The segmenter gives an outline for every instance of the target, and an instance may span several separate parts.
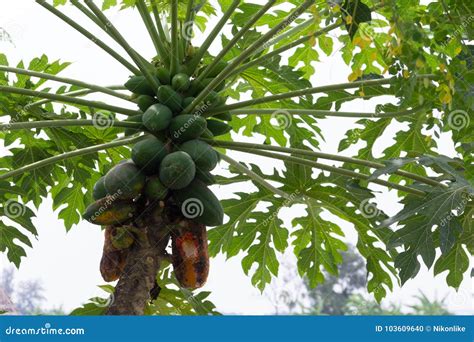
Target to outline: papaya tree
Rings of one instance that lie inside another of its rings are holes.
[[[366,260],[367,289],[379,302],[395,284],[403,284],[417,275],[423,263],[436,274],[447,272],[446,284],[457,289],[468,271],[472,245],[474,177],[473,4],[467,1],[367,0],[322,1],[300,0],[247,2],[236,0],[203,1],[191,0],[69,0],[35,0],[39,7],[78,32],[70,39],[88,39],[125,69],[122,85],[98,85],[64,76],[69,63],[42,56],[10,66],[6,55],[0,54],[0,92],[1,136],[5,150],[0,166],[0,249],[18,268],[37,232],[31,220],[47,196],[53,197],[53,208],[68,230],[84,219],[104,230],[104,248],[100,268],[104,281],[118,283],[101,287],[112,296],[108,299],[95,298],[72,314],[216,314],[207,292],[194,292],[206,282],[211,258],[222,252],[227,258],[243,254],[242,267],[254,286],[262,291],[278,273],[278,255],[290,249],[297,258],[298,273],[313,287],[324,282],[324,273],[336,276],[345,250],[344,232],[327,214],[351,224],[357,234],[357,251]],[[128,13],[137,12],[142,20],[128,25],[144,25],[156,53],[145,57],[110,19],[107,10],[115,5]],[[321,122],[333,117],[358,119],[340,141],[337,154],[322,152],[319,144],[332,132],[321,128]],[[350,71],[338,84],[328,84],[319,78],[314,64],[325,56],[342,59]],[[382,189],[395,193],[403,209],[390,216],[378,207],[375,194]],[[240,186],[252,184],[256,190],[235,192],[233,198],[220,201],[211,189]],[[296,214],[289,226],[283,224],[281,210],[298,204],[306,208],[303,215]],[[368,112],[342,111],[356,101],[367,101],[374,109]],[[441,136],[456,148],[450,157],[438,152]],[[227,151],[240,151],[260,162],[247,163],[233,159]],[[82,18],[79,22],[64,13],[61,6],[68,5]],[[261,160],[275,161],[272,173],[262,171]],[[392,144],[379,153],[377,149],[380,139],[391,139]],[[101,94],[109,100],[90,100],[89,94]],[[106,33],[102,39],[91,33],[99,28]],[[210,46],[221,46],[219,54],[210,54]],[[214,170],[228,169],[226,177]]]

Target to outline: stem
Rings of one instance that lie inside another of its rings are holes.
[[[186,13],[184,24],[184,50],[186,54],[186,52],[191,40],[193,32],[194,20],[194,12],[193,8],[194,4],[194,0],[188,0],[187,8]]]
[[[240,0],[234,0],[229,7],[223,14],[221,18],[207,37],[199,49],[193,57],[189,64],[189,73],[192,75],[196,69],[204,55],[207,51],[228,20],[240,3]]]
[[[0,180],[4,180],[45,166],[57,163],[57,162],[75,157],[84,155],[96,152],[103,150],[125,145],[136,143],[144,138],[144,136],[140,136],[131,138],[121,139],[107,143],[96,145],[90,147],[79,149],[61,154],[38,161],[21,167],[15,170],[10,171],[0,175]]]
[[[9,86],[0,86],[0,92],[3,92],[28,96],[50,99],[56,101],[73,105],[77,104],[86,106],[105,110],[126,115],[135,115],[142,114],[142,112],[121,107],[106,104],[101,102],[93,101],[62,95],[26,89],[17,88]]]
[[[269,183],[263,178],[254,172],[235,160],[228,156],[224,154],[219,153],[221,158],[241,172],[247,175],[252,179],[270,191],[286,199],[290,198],[289,194],[273,186]]]
[[[134,74],[137,75],[141,72],[128,61],[120,55],[114,50],[102,41],[78,24],[73,20],[58,10],[54,7],[50,5],[44,0],[36,0],[37,3],[61,19],[83,35],[105,51]]]
[[[87,89],[79,89],[81,90],[77,90],[63,93],[62,95],[67,96],[78,97],[87,95],[96,92],[95,90]],[[42,99],[44,100],[37,101],[28,105],[30,107],[39,106],[53,101],[50,99]],[[105,87],[111,89],[116,90],[122,90],[126,89],[124,86],[120,85],[114,85]],[[130,97],[129,100],[131,100]]]
[[[178,0],[171,0],[171,62],[170,71],[172,76],[176,74],[178,68],[179,62],[178,39]]]
[[[93,126],[99,129],[103,129],[106,127],[101,127],[95,120],[75,119],[65,119],[63,120],[52,120],[38,121],[16,122],[9,123],[0,125],[0,130],[17,130],[24,129],[47,128],[52,128],[74,126]],[[108,126],[107,127],[115,127],[134,128],[138,129],[142,128],[142,124],[135,122],[115,121],[107,122]]]
[[[159,14],[157,6],[155,2],[152,2],[151,4],[153,12],[155,19],[156,24],[161,41],[166,42],[167,42],[166,34],[165,34],[161,21],[160,14]]]
[[[385,85],[390,83],[396,78],[394,77],[386,79],[380,79],[359,81],[346,83],[328,85],[324,86],[302,89],[285,93],[277,94],[250,100],[239,102],[233,104],[217,107],[206,112],[206,115],[213,115],[225,112],[230,110],[248,107],[249,106],[291,98],[318,93],[356,88],[363,86],[372,86]],[[419,75],[418,78],[433,78],[435,75]]]
[[[285,19],[275,26],[264,35],[253,43],[253,44],[246,49],[230,64],[206,86],[194,100],[183,111],[183,113],[189,113],[207,97],[211,91],[229,76],[238,65],[247,58],[258,48],[267,41],[286,25],[288,25],[292,22],[305,10],[313,4],[313,0],[306,0],[304,3],[290,13]]]
[[[145,77],[151,86],[152,85],[156,90],[160,86],[158,82],[149,70],[150,64],[144,61],[144,58],[135,51],[128,43],[125,39],[115,27],[95,4],[92,0],[84,0],[85,3],[96,16],[107,28],[106,32],[110,31],[110,34],[114,36],[116,40],[125,50],[138,66],[141,72]]]
[[[156,51],[162,61],[166,61],[167,57],[165,48],[158,34],[156,27],[153,23],[147,7],[143,0],[137,0],[136,3],[137,8],[147,29],[149,33],[153,43]]]
[[[244,148],[250,150],[264,150],[280,152],[314,157],[324,159],[343,162],[365,166],[373,168],[382,168],[386,166],[385,164],[361,159],[337,155],[295,148],[282,147],[278,146],[259,144],[227,141],[202,139],[211,145],[219,147],[232,149],[236,147],[239,148]],[[430,185],[444,187],[444,184],[430,178],[422,176],[410,172],[399,170],[393,173]]]
[[[369,180],[369,175],[362,174],[357,172],[323,164],[301,158],[263,151],[250,149],[241,147],[234,147],[231,149],[243,152],[281,160],[286,162],[290,162],[298,164],[305,165],[345,176],[364,180],[391,188],[397,189],[405,192],[421,196],[425,195],[425,192],[409,187],[386,181],[378,179],[374,180]]]
[[[392,118],[414,114],[425,108],[420,106],[409,109],[392,112],[380,113],[343,112],[326,110],[307,109],[287,108],[267,108],[263,109],[257,108],[245,108],[232,110],[229,112],[233,115],[271,115],[278,112],[293,115],[309,115],[322,118],[329,117],[361,118]]]
[[[97,92],[101,92],[110,95],[127,101],[131,101],[129,96],[120,93],[108,88],[92,84],[87,83],[79,80],[61,77],[55,75],[17,68],[5,66],[0,66],[0,71],[12,72],[13,73],[31,76],[63,83],[70,84],[93,90]]]
[[[235,45],[243,36],[268,10],[277,0],[272,0],[267,2],[265,6],[260,9],[246,24],[229,42],[213,60],[211,64],[206,67],[201,74],[197,77],[196,82],[198,83],[204,79],[209,73],[213,71],[214,68],[218,63]]]

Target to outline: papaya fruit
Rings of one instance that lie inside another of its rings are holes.
[[[201,92],[204,88],[206,88],[213,79],[214,78],[206,78],[198,82],[199,81],[195,80],[191,81],[190,86],[187,92],[185,92],[191,96],[194,96]],[[225,82],[224,81],[220,83],[220,84],[216,86],[215,91],[219,91],[223,90],[225,86]]]
[[[142,123],[143,115],[144,114],[137,114],[139,115],[134,115],[126,118],[124,121]],[[134,134],[140,131],[140,129],[130,128],[126,128],[124,131],[125,136],[133,135]],[[143,125],[143,127],[142,130],[144,127]]]
[[[162,183],[157,175],[149,177],[149,178],[146,183],[144,193],[147,198],[151,201],[161,200],[165,199],[168,193],[168,189]]]
[[[205,103],[210,107],[218,107],[225,104],[226,99],[218,94],[217,92],[213,91],[211,91],[208,95],[205,100]]]
[[[168,154],[162,161],[159,172],[159,177],[162,183],[169,189],[181,189],[189,185],[195,176],[196,168],[193,160],[186,152],[179,151]]]
[[[209,139],[213,139],[214,137],[214,136],[211,131],[210,131],[207,127],[201,135],[202,138]]]
[[[104,182],[105,188],[110,195],[116,198],[125,199],[133,199],[139,195],[143,189],[145,184],[145,176],[134,163],[130,162],[117,164],[106,174]]]
[[[172,234],[172,259],[173,269],[177,280],[181,287],[189,289],[196,289],[202,287],[207,280],[209,272],[209,261],[208,242],[206,226],[202,224],[197,224],[188,219],[185,224],[180,226],[178,230]]]
[[[107,196],[107,197],[100,199],[88,206],[82,216],[83,218],[91,223],[99,225],[115,225],[120,224],[130,219],[136,211],[136,205],[132,202],[118,200],[111,196]]]
[[[156,93],[156,89],[155,89],[149,84],[144,76],[132,76],[125,84],[126,89],[136,94],[154,96]]]
[[[112,244],[115,249],[120,250],[126,249],[130,247],[134,242],[135,241],[134,236],[126,227],[115,227],[112,234]]]
[[[105,282],[110,282],[115,281],[119,279],[123,273],[126,263],[127,258],[129,251],[128,249],[124,249],[120,250],[115,248],[112,241],[115,228],[111,226],[106,226],[104,235],[105,235],[103,251],[100,263],[100,272]]]
[[[143,115],[143,123],[146,128],[150,131],[154,133],[160,132],[168,127],[170,123],[173,116],[172,111],[166,106],[162,104],[158,103],[148,108]]]
[[[156,75],[159,80],[161,84],[167,85],[171,83],[171,75],[169,70],[163,67],[161,67],[156,70]]]
[[[187,114],[183,114],[177,116],[172,119],[169,127],[170,137],[174,140],[178,142],[184,142],[189,140],[198,138],[203,133],[206,128],[207,122],[203,117],[195,115]]]
[[[216,179],[215,178],[210,172],[201,170],[197,168],[196,171],[195,179],[197,179],[201,181],[203,183],[207,185],[212,185],[216,183]]]
[[[92,194],[95,201],[103,198],[107,196],[107,192],[105,188],[105,184],[104,183],[105,177],[101,177],[94,185]]]
[[[148,175],[153,174],[158,172],[160,163],[163,159],[168,153],[167,148],[165,144],[155,137],[150,135],[146,139],[142,140],[137,143],[132,147],[131,156],[133,161],[144,173]]]
[[[182,189],[175,190],[173,193],[174,198],[180,206],[182,214],[186,217],[189,211],[188,207],[193,203],[197,203],[202,209],[199,214],[192,218],[195,222],[210,226],[217,226],[223,223],[224,212],[221,203],[209,188],[204,183],[196,179],[191,182],[190,185]]]
[[[163,105],[167,106],[172,112],[176,113],[180,112],[183,108],[182,107],[182,101],[183,99],[181,95],[174,90],[171,86],[167,85],[163,85],[158,88],[157,97],[159,102]]]
[[[177,91],[181,92],[185,91],[189,88],[190,84],[190,79],[188,75],[183,73],[179,73],[175,75],[174,75],[171,82],[172,88]]]
[[[179,146],[179,150],[187,153],[191,157],[195,164],[197,169],[205,171],[211,171],[216,167],[217,163],[217,157],[215,152],[210,145],[203,141],[193,139],[195,140],[190,140],[184,143]]]
[[[223,121],[232,121],[232,114],[229,112],[223,112],[225,113],[218,114],[213,116],[213,117]]]
[[[227,67],[228,63],[224,61],[221,60],[215,65],[207,75],[209,78],[215,77],[219,74]],[[199,69],[198,74],[199,76],[208,66],[206,65]]]
[[[156,101],[154,97],[147,95],[140,95],[137,99],[136,101],[138,106],[140,110],[144,112],[151,106],[156,103]]]
[[[223,135],[227,133],[232,130],[232,127],[225,123],[221,121],[209,119],[207,121],[207,128],[211,131],[214,136],[218,136]]]
[[[195,98],[196,97],[188,97],[184,98],[182,103],[182,107],[185,108],[192,103]]]

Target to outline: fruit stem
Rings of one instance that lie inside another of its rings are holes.
[[[251,170],[249,169],[239,162],[224,154],[219,153],[222,160],[226,161],[229,165],[233,166],[239,171],[247,175],[252,179],[270,191],[286,199],[290,199],[290,195],[283,191],[275,187],[269,183],[263,178]]]
[[[285,93],[276,94],[246,101],[239,102],[214,108],[206,112],[206,116],[213,115],[236,109],[244,108],[249,106],[286,99],[318,93],[349,89],[358,88],[362,86],[376,86],[390,84],[397,77],[390,77],[392,78],[383,79],[367,80],[321,86],[297,90]],[[434,78],[435,75],[425,74],[423,75],[417,75],[416,78]]]
[[[158,30],[158,33],[162,42],[168,42],[167,38],[162,25],[160,14],[158,10],[157,6],[155,2],[151,2],[151,4],[155,20],[156,26]],[[168,62],[167,67],[169,67],[169,59]]]
[[[211,64],[209,64],[197,78],[196,81],[198,83],[204,79],[209,73],[213,71],[214,68],[223,58],[235,45],[243,36],[244,34],[248,32],[255,23],[268,11],[270,7],[272,7],[276,0],[272,0],[267,2],[265,6],[260,9],[246,24],[245,26],[241,28],[237,34],[233,36],[233,38],[229,42],[213,60]]]
[[[171,58],[170,71],[172,77],[177,73],[179,63],[178,34],[178,0],[171,0],[170,4],[171,22]]]
[[[96,120],[74,119],[65,119],[63,120],[53,120],[37,121],[15,122],[3,124],[0,124],[0,130],[4,131],[7,130],[33,129],[40,128],[53,128],[73,126],[93,126],[102,129],[107,128],[99,124],[101,123]],[[142,124],[137,122],[115,121],[110,120],[110,122],[107,122],[107,127],[115,127],[134,128],[138,129],[142,128]]]
[[[94,43],[101,48],[111,56],[134,74],[136,75],[141,74],[139,70],[123,57],[116,52],[116,51],[85,29],[80,25],[70,18],[58,10],[54,7],[50,5],[44,0],[36,0],[37,3],[68,24],[76,30]]]
[[[302,149],[276,146],[260,144],[239,142],[204,139],[203,139],[202,140],[213,146],[232,149],[235,147],[239,148],[239,147],[251,150],[264,150],[288,153],[306,156],[309,156],[322,159],[337,161],[365,166],[378,169],[386,166],[385,164],[361,159],[325,153]],[[426,177],[402,170],[397,170],[395,174],[433,186],[438,186],[445,187],[444,184],[430,178]]]
[[[0,91],[3,92],[22,95],[42,98],[49,99],[59,102],[66,103],[72,105],[81,105],[110,111],[126,115],[135,115],[142,114],[142,111],[133,110],[121,107],[106,104],[100,102],[87,100],[79,98],[56,94],[27,89],[18,88],[9,86],[0,86]]]
[[[168,58],[167,54],[166,49],[160,38],[158,34],[157,29],[153,22],[146,5],[143,0],[137,0],[136,3],[137,8],[149,34],[154,45],[156,51],[160,58],[165,64],[169,64]]]
[[[149,83],[154,89],[158,89],[159,85],[158,81],[156,79],[151,72],[152,65],[149,63],[131,47],[125,39],[110,21],[103,13],[95,4],[92,0],[84,0],[85,3],[96,16],[105,27],[106,28],[102,27],[104,30],[114,37],[117,42],[121,45],[138,66],[141,72],[145,77]]]
[[[345,176],[364,180],[390,188],[398,189],[407,193],[423,196],[425,192],[406,186],[378,179],[370,180],[370,175],[368,175],[349,170],[320,163],[301,158],[263,151],[241,147],[227,147],[230,149],[243,152],[281,160],[285,162],[290,162],[302,165],[305,165],[325,171],[327,171]]]
[[[209,34],[201,46],[191,60],[188,67],[189,69],[188,71],[191,76],[195,71],[198,66],[204,55],[208,50],[211,45],[226,23],[227,21],[241,2],[240,0],[234,0],[229,7],[223,14],[223,15],[213,29]]]
[[[248,47],[231,63],[218,74],[199,94],[183,111],[183,113],[189,113],[207,97],[211,91],[223,81],[224,81],[227,76],[247,58],[258,48],[276,34],[279,30],[288,25],[301,15],[305,10],[313,4],[313,0],[306,0],[305,2],[290,13],[287,17]]]
[[[188,0],[185,19],[182,34],[183,38],[183,47],[186,55],[186,52],[190,43],[193,34],[194,18],[194,0]]]
[[[126,138],[118,139],[114,141],[102,144],[100,144],[76,150],[53,156],[21,167],[15,170],[10,171],[0,175],[0,180],[6,179],[49,165],[56,163],[60,161],[83,155],[89,154],[103,150],[117,147],[135,143],[145,138],[145,136],[138,136],[140,137]]]
[[[87,88],[92,90],[110,95],[124,100],[133,102],[128,95],[117,92],[109,88],[96,85],[84,82],[79,80],[68,78],[61,77],[51,74],[33,71],[24,69],[5,66],[0,66],[0,71],[4,71],[19,74],[26,75],[43,79],[50,80],[63,83],[75,85],[83,88]]]

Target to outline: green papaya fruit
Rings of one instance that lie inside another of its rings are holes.
[[[229,112],[223,112],[225,113],[218,114],[213,116],[213,117],[223,121],[232,121],[232,114]]]
[[[195,164],[197,169],[205,171],[211,171],[216,167],[217,163],[217,157],[214,151],[210,145],[203,141],[194,139],[195,140],[190,140],[184,143],[179,146],[179,150],[187,153],[191,157]]]
[[[143,115],[143,123],[146,128],[150,131],[154,133],[160,132],[165,129],[170,125],[173,115],[171,110],[167,106],[160,103],[157,103],[148,108]]]
[[[132,148],[131,157],[133,161],[144,173],[148,175],[156,173],[159,171],[159,166],[164,157],[168,154],[167,148],[165,144],[155,137],[150,135],[146,139],[142,140],[135,144]]]
[[[174,76],[173,77],[171,83],[173,89],[180,92],[186,91],[189,88],[190,84],[190,80],[189,76],[183,73],[179,73]]]
[[[104,183],[105,177],[101,177],[95,184],[93,188],[93,192],[92,193],[94,200],[98,200],[107,196],[107,192],[105,188],[105,184]]]
[[[193,210],[193,221],[210,226],[217,226],[223,224],[224,211],[220,202],[210,189],[202,182],[196,179],[191,184],[183,189],[173,191],[173,196],[179,204],[181,208],[181,211],[184,216],[189,218],[190,206],[196,207],[197,206],[199,210],[197,213]]]
[[[168,190],[164,184],[162,183],[157,175],[156,175],[149,177],[145,186],[144,195],[151,201],[161,200],[165,199],[168,193]]]
[[[133,199],[139,195],[143,189],[145,184],[145,176],[133,162],[125,162],[115,166],[106,174],[104,182],[105,188],[110,195],[115,198],[126,199]]]
[[[156,94],[156,89],[155,89],[149,84],[144,76],[132,76],[125,84],[126,89],[136,94],[153,96]]]
[[[167,187],[174,190],[183,188],[189,185],[195,176],[196,168],[194,162],[190,156],[186,152],[179,151],[168,154],[163,160],[160,166],[159,177],[162,183]]]
[[[163,85],[158,88],[157,96],[158,100],[161,104],[165,105],[170,108],[172,112],[177,113],[178,113],[183,109],[182,107],[182,103],[183,99],[181,95],[174,90],[171,86],[167,85]]]
[[[194,115],[186,114],[176,116],[172,119],[169,127],[170,137],[175,141],[180,142],[184,142],[189,140],[198,138],[203,133],[206,128],[207,122],[203,117]]]
[[[216,183],[216,180],[214,176],[210,172],[201,170],[202,169],[197,168],[196,171],[195,179],[197,179],[207,185],[212,185]]]
[[[133,215],[136,211],[136,204],[129,201],[121,201],[113,198],[115,197],[108,196],[97,201],[88,206],[82,216],[83,218],[91,223],[99,225],[116,225],[121,224],[133,217]]]
[[[169,70],[163,67],[161,67],[156,70],[156,75],[160,82],[162,84],[166,85],[171,83],[171,75]]]
[[[140,110],[144,112],[151,106],[156,103],[156,101],[154,97],[147,95],[140,95],[137,99],[137,104]]]
[[[188,97],[184,98],[182,103],[182,107],[185,108],[189,105],[194,101],[195,97]]]
[[[135,115],[127,117],[124,121],[142,123],[143,115],[144,114],[137,114],[139,115]],[[130,128],[126,128],[124,131],[125,136],[129,136],[139,132],[140,130],[140,129]],[[143,129],[144,127],[143,125],[141,129]]]
[[[227,133],[232,130],[232,127],[227,124],[224,122],[216,120],[208,119],[207,122],[207,128],[211,131],[214,136],[218,136],[223,135]]]
[[[209,139],[213,139],[214,137],[213,133],[212,133],[207,127],[201,135],[201,138]]]

